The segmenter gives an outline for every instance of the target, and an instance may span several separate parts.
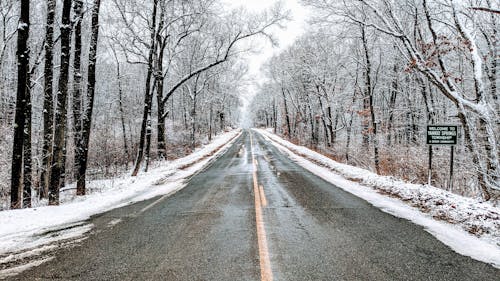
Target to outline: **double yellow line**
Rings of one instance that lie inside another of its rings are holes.
[[[253,147],[253,136],[251,132],[250,133],[251,150],[253,169],[253,183],[255,202],[256,223],[258,244],[259,250],[259,254],[261,274],[261,281],[273,281],[273,276],[271,268],[269,253],[267,242],[265,229],[263,217],[262,212],[262,206],[267,206],[267,201],[265,197],[264,190],[262,185],[258,186],[257,167],[257,162],[255,158]]]

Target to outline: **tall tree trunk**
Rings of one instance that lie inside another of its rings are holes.
[[[169,112],[165,112],[165,108],[163,106],[159,105],[158,110],[157,129],[158,133],[157,136],[158,154],[158,158],[162,160],[167,159],[166,138],[166,117],[168,113]],[[157,94],[159,98],[162,98],[161,92],[163,91],[164,87],[164,83],[163,79],[159,79],[161,80],[157,80]]]
[[[30,82],[31,78],[28,73],[27,79],[28,87],[27,85],[26,94],[25,121],[24,129],[23,162],[23,207],[27,208],[31,207],[32,187],[32,143],[31,139],[32,135],[32,107]]]
[[[366,63],[365,72],[365,104],[367,102],[368,108],[370,113],[371,123],[371,128],[372,140],[374,147],[374,161],[375,167],[377,174],[380,174],[378,145],[377,132],[377,123],[375,117],[373,97],[373,88],[371,78],[371,63],[368,46],[367,40],[365,32],[365,27],[361,27],[361,31]]]
[[[74,166],[77,183],[79,181],[78,174],[80,160],[83,154],[82,147],[82,93],[81,95],[82,89],[81,85],[82,77],[81,65],[82,43],[82,32],[83,10],[83,0],[74,0],[74,15],[76,20],[74,34],[74,49],[73,72],[73,95],[72,100],[73,122],[73,137],[75,148],[75,153]],[[77,195],[82,195],[78,189],[77,190]]]
[[[275,99],[273,98],[273,110],[272,119],[273,127],[273,131],[276,135],[277,131],[277,107]]]
[[[132,171],[132,176],[137,176],[144,156],[144,151],[146,140],[148,128],[150,129],[150,126],[148,126],[148,120],[150,120],[150,115],[152,103],[152,98],[153,94],[151,89],[151,85],[152,75],[154,70],[153,64],[153,60],[155,55],[156,35],[156,26],[157,12],[158,0],[154,0],[152,15],[152,22],[150,27],[151,39],[151,46],[149,51],[148,62],[148,66],[146,80],[144,102],[144,108],[142,121],[141,128],[140,138],[137,155],[133,172]]]
[[[425,108],[426,110],[427,124],[434,124],[435,120],[434,102],[432,96],[432,94],[430,90],[425,83],[422,78],[418,77],[417,81],[419,84],[421,89],[421,93],[424,100]]]
[[[285,116],[287,127],[288,138],[291,138],[291,129],[290,118],[287,104],[285,92],[284,88],[282,88],[283,103],[284,103]]]
[[[330,141],[328,125],[326,121],[327,120],[327,116],[325,111],[321,97],[319,94],[319,87],[318,89],[318,98],[319,106],[321,109],[322,114],[321,119],[322,122],[325,140],[327,147],[331,147],[331,143]],[[330,120],[329,122],[331,122]]]
[[[92,32],[90,44],[89,53],[87,96],[87,106],[83,116],[82,137],[81,147],[77,148],[83,153],[79,159],[77,181],[77,195],[85,195],[86,191],[86,173],[88,162],[88,154],[92,123],[92,118],[95,96],[96,72],[97,53],[99,30],[99,15],[101,0],[94,0],[92,12],[92,21],[91,26]]]
[[[406,108],[405,119],[406,117],[405,125],[405,133],[406,145],[409,146],[411,142],[411,138],[412,122],[411,118],[412,110],[413,110],[412,107],[410,98],[407,94],[406,99]]]
[[[370,101],[369,96],[366,96],[366,92],[365,95],[362,100],[363,104],[362,121],[362,141],[363,147],[367,149],[369,152],[370,136],[370,122],[369,118],[370,114],[370,105],[369,107]]]
[[[213,104],[211,100],[210,104],[209,119],[209,124],[208,139],[210,143],[212,140],[212,131],[213,115]]]
[[[157,102],[158,108],[157,127],[158,135],[157,133],[158,159],[166,159],[167,155],[166,146],[166,129],[165,124],[166,118],[165,107],[166,101],[163,101],[164,81],[163,65],[164,55],[165,49],[167,45],[166,42],[166,38],[163,38],[161,33],[163,30],[165,22],[165,18],[166,8],[165,2],[161,2],[160,5],[161,10],[159,23],[158,30],[156,34],[158,44],[157,63],[155,78],[157,85]]]
[[[224,132],[225,126],[225,119],[224,106],[219,113],[220,130],[223,132]]]
[[[40,180],[41,186],[39,190],[40,198],[45,198],[48,194],[49,182],[51,171],[52,154],[54,114],[53,103],[53,60],[54,34],[53,36],[55,18],[56,0],[47,0],[47,10],[46,27],[45,44],[44,48],[45,52],[44,77],[44,90],[43,113],[43,135],[42,158],[42,172],[40,176]]]
[[[500,163],[499,159],[500,151],[498,150],[496,125],[498,124],[498,113],[490,103],[486,96],[487,92],[483,79],[483,73],[484,69],[483,62],[484,58],[480,56],[477,45],[471,35],[460,21],[455,7],[456,3],[452,3],[453,16],[456,27],[464,40],[467,40],[470,45],[471,64],[473,71],[474,88],[476,96],[476,103],[480,105],[476,111],[479,115],[479,129],[480,135],[478,141],[480,145],[471,145],[478,148],[480,146],[484,149],[485,155],[486,168],[482,165],[481,169],[485,174],[485,181],[488,185],[490,189],[495,190],[500,194],[500,173],[499,169]],[[463,107],[463,103],[460,103],[459,107]],[[480,154],[479,149],[476,153]]]
[[[499,53],[500,49],[500,32],[498,24],[498,20],[493,13],[490,13],[490,20],[492,24],[492,29],[493,33],[491,36],[491,40],[487,40],[490,50],[489,59],[491,60],[490,71],[488,77],[490,84],[490,93],[495,103],[496,112],[500,112],[500,96],[498,92],[497,82],[499,77],[498,72],[500,68],[500,57]],[[486,0],[488,7],[492,7],[491,0]]]
[[[472,154],[472,161],[476,166],[480,166],[480,160],[474,150],[472,137],[471,132],[468,121],[466,115],[462,112],[458,112],[458,116],[464,130],[465,145],[470,154]],[[481,172],[477,172],[477,179],[479,184],[479,188],[480,188],[482,192],[483,198],[487,201],[491,199],[491,192],[488,187],[484,176]]]
[[[492,46],[489,48],[491,49],[490,56],[491,62],[490,71],[488,75],[489,82],[490,86],[490,94],[495,104],[494,106],[499,113],[500,111],[500,96],[498,92],[497,82],[499,77],[498,72],[500,68],[500,55],[498,54],[500,49],[500,33],[498,28],[496,24],[494,24],[493,32]],[[494,22],[494,16],[492,13],[492,22]]]
[[[18,72],[17,90],[15,116],[13,147],[13,152],[11,170],[11,208],[13,209],[20,208],[22,204],[20,197],[20,191],[22,190],[21,181],[21,176],[23,169],[23,149],[25,137],[24,132],[25,123],[26,119],[25,110],[27,103],[26,97],[28,92],[29,52],[28,40],[29,36],[30,20],[30,0],[21,0],[21,12],[18,27],[17,50]]]
[[[398,71],[397,68],[397,64],[393,64],[393,75],[395,76],[392,81],[391,86],[389,104],[388,112],[389,110],[389,115],[387,123],[387,138],[386,136],[387,145],[390,146],[392,145],[392,138],[394,134],[394,115],[395,107],[397,99],[397,95],[399,90],[399,82],[397,76]]]
[[[196,145],[196,132],[197,112],[197,103],[198,87],[198,83],[200,76],[201,75],[197,75],[195,80],[194,81],[194,87],[193,92],[189,91],[189,94],[192,99],[191,118],[191,141],[190,145],[192,150],[194,150]]]
[[[330,104],[329,105],[328,103],[326,115],[327,113],[327,118],[329,121],[327,125],[327,128],[329,132],[330,139],[329,141],[331,145],[334,145],[336,141],[336,135],[337,137],[336,131],[337,127],[336,129],[338,123],[339,113],[336,113],[335,122],[333,122],[332,114],[332,110]],[[334,131],[334,127],[335,125],[335,129]]]
[[[193,94],[193,101],[191,115],[192,119],[191,130],[191,143],[190,145],[193,152],[196,146],[196,132],[197,112],[197,90],[195,85],[195,90]]]
[[[306,104],[307,110],[309,117],[310,128],[311,144],[313,147],[317,147],[319,140],[317,133],[317,131],[315,128],[315,118],[313,115],[313,110],[312,110],[310,97],[304,85],[304,91],[306,94]]]
[[[350,116],[349,123],[347,126],[346,141],[346,148],[345,153],[346,163],[347,161],[348,163],[350,154],[349,155],[350,150],[351,136],[352,130],[352,126],[354,115],[354,111],[352,108],[353,107],[356,100],[356,91],[354,91],[354,92],[351,105],[351,110]]]
[[[352,126],[354,114],[354,110],[352,109],[356,101],[356,95],[359,87],[358,82],[359,76],[359,63],[357,63],[356,66],[355,78],[354,85],[354,89],[350,108],[351,108],[349,124],[347,126],[347,131],[346,148],[345,155],[346,159],[346,163],[348,163],[349,159],[349,154],[351,138]]]
[[[66,150],[66,144],[65,139],[67,123],[67,109],[68,83],[71,45],[71,21],[70,17],[72,0],[64,0],[63,3],[61,27],[60,26],[61,40],[61,63],[58,87],[57,99],[55,115],[55,123],[52,168],[49,187],[49,205],[59,205],[59,190],[64,184],[65,164],[64,162]]]
[[[127,159],[127,164],[126,162],[127,168],[130,160],[130,154],[128,146],[127,136],[126,133],[125,116],[123,106],[123,93],[121,77],[121,70],[120,63],[118,59],[118,57],[114,48],[112,48],[112,50],[115,60],[116,64],[116,68],[118,87],[119,108],[121,125],[123,138],[124,151],[126,155]]]
[[[145,162],[144,172],[147,172],[149,168],[150,158],[151,147],[152,133],[152,127],[151,112],[149,112],[147,121],[146,136],[145,158]]]
[[[151,155],[152,135],[153,134],[152,127],[152,102],[153,96],[156,90],[156,86],[157,84],[153,82],[153,87],[151,91],[151,102],[148,115],[146,131],[146,137],[145,158],[145,165],[144,172],[147,172],[149,168],[149,164],[151,159]]]

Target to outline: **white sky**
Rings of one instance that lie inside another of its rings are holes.
[[[251,42],[259,44],[258,51],[247,56],[249,64],[249,78],[253,78],[257,83],[262,82],[263,76],[260,71],[261,67],[269,58],[290,46],[304,31],[306,25],[307,9],[299,3],[299,0],[281,0],[285,9],[290,11],[291,20],[286,25],[284,29],[276,29],[274,34],[278,42],[279,46],[274,46],[264,39]],[[262,11],[274,5],[279,0],[224,0],[229,9],[234,8],[244,7],[250,11],[257,12]],[[245,117],[247,109],[255,93],[257,85],[249,85],[247,92],[242,94],[243,107],[242,112],[244,116],[242,121],[243,125],[248,125]]]
[[[291,21],[287,23],[285,29],[277,29],[274,33],[279,43],[279,47],[273,47],[270,43],[263,39],[257,54],[248,55],[250,66],[250,71],[252,75],[259,76],[259,69],[264,62],[271,57],[292,44],[298,36],[300,36],[303,32],[307,15],[306,8],[299,4],[299,0],[282,0],[285,9],[290,11],[291,15]],[[244,7],[253,12],[257,12],[262,11],[274,5],[279,0],[225,0],[229,8],[235,8]]]

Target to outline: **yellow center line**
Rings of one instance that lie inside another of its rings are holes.
[[[273,281],[273,276],[271,268],[268,246],[267,245],[266,235],[262,212],[262,203],[261,195],[259,190],[257,174],[257,167],[253,149],[253,138],[252,133],[250,133],[251,151],[253,166],[253,183],[255,202],[256,223],[258,244],[259,250],[259,254],[261,274],[261,281]]]
[[[267,200],[265,196],[263,185],[259,185],[259,191],[262,204],[263,207],[266,207],[267,205]]]

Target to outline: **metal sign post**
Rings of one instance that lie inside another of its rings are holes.
[[[432,173],[432,155],[433,151],[432,149],[432,145],[429,145],[429,150],[428,163],[428,185],[431,185]]]
[[[454,148],[457,144],[458,134],[458,125],[427,125],[427,143],[429,146],[429,154],[428,177],[428,184],[431,185],[432,171],[432,158],[433,154],[432,147],[434,145],[447,145],[451,146],[450,159],[450,169],[449,188],[451,189],[453,186],[453,177],[454,155]]]
[[[455,146],[451,146],[450,159],[450,171],[449,186],[450,191],[453,187],[453,177],[454,159],[454,151]]]

